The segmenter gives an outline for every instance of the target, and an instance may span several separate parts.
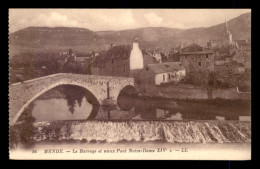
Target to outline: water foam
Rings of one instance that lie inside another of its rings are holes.
[[[122,141],[145,141],[143,142],[152,141],[166,141],[172,143],[216,143],[239,142],[251,142],[251,126],[250,122],[228,121],[119,121],[115,122],[109,121],[58,121],[54,122],[39,122],[34,124],[35,135],[31,138],[36,141],[51,140],[85,140],[87,143],[92,141],[114,143]]]

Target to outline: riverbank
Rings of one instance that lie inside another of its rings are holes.
[[[197,86],[182,84],[178,84],[167,86],[157,85],[159,86],[146,84],[147,85],[137,85],[135,86],[137,90],[142,96],[159,97],[175,99],[214,99],[218,98],[225,99],[233,100],[234,99],[238,99],[251,100],[251,92],[240,92],[237,87],[227,88],[214,88],[206,86]]]
[[[239,120],[239,116],[251,116],[251,100],[245,100],[237,99],[233,100],[216,98],[218,99],[176,99],[160,97],[143,96],[133,95],[126,95],[119,98],[128,103],[127,105],[132,104],[136,107],[152,107],[165,109],[169,109],[173,113],[177,113],[179,112],[185,116],[186,113],[190,118],[199,119],[207,119],[207,117],[216,115],[220,116],[227,117],[226,120],[230,120],[232,119]],[[213,118],[208,118],[211,119]]]

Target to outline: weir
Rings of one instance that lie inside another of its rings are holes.
[[[123,141],[163,141],[173,143],[236,143],[251,142],[251,126],[250,122],[228,121],[173,121],[169,122],[165,121],[132,121],[118,122],[104,121],[100,122],[94,121],[58,121],[54,122],[38,122],[33,124],[36,133],[31,138],[35,141],[46,141],[55,139],[62,140],[66,140],[70,139],[75,140],[84,140],[88,142],[94,141],[97,142],[106,142],[113,143]]]

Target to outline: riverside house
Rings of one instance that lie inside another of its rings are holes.
[[[160,84],[174,81],[177,82],[181,80],[186,74],[186,73],[185,69],[180,62],[167,62],[165,63],[151,64],[147,64],[138,74],[137,76],[139,80],[139,82],[143,85],[160,85]]]

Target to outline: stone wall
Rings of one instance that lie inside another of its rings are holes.
[[[181,85],[161,86],[150,85],[146,85],[144,86],[138,86],[137,88],[138,92],[139,92],[146,96],[154,96],[167,98],[184,99],[214,99],[218,98],[227,99],[251,99],[251,93],[249,92],[246,93],[237,91],[237,89],[235,88],[231,88],[221,89],[219,88],[215,89],[204,87],[198,87],[190,85]]]
[[[230,99],[239,99],[239,94],[236,89],[237,88],[229,88],[227,89],[216,89],[212,90],[212,97],[213,99],[217,98]]]

